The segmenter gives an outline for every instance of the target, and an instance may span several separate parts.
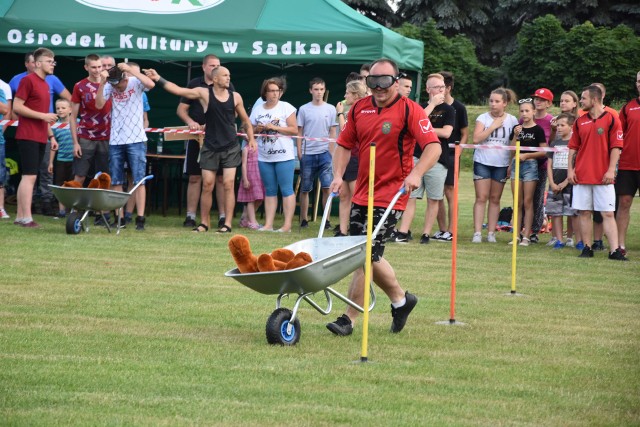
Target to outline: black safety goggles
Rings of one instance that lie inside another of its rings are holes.
[[[370,75],[366,77],[366,85],[371,89],[379,88],[382,89],[386,89],[392,86],[398,79],[398,77],[390,75]]]

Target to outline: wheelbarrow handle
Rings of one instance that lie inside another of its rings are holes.
[[[146,181],[154,178],[154,175],[149,175],[144,177],[127,193],[130,195],[131,195],[136,191],[139,186],[146,182]]]
[[[373,230],[372,238],[375,238],[380,229],[386,220],[391,211],[401,196],[406,193],[406,191],[403,185],[396,194],[387,208],[383,216],[377,225],[374,231]],[[331,203],[333,198],[339,194],[336,192],[331,192],[328,196],[320,226],[318,238],[322,238],[323,233],[325,228],[325,224],[330,212],[332,204]]]

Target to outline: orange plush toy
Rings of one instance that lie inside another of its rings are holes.
[[[107,190],[111,188],[111,178],[109,174],[103,172],[97,177],[99,184],[99,188],[102,189],[107,189]]]
[[[235,235],[229,241],[229,249],[238,267],[239,273],[265,272],[278,271],[298,268],[312,262],[310,254],[303,252],[296,254],[291,250],[284,248],[279,248],[275,250],[270,254],[262,254],[257,257],[251,251],[248,239],[244,236],[240,235]]]
[[[252,253],[248,239],[244,236],[240,235],[234,235],[229,241],[228,246],[233,258],[237,265],[240,273],[249,273],[258,272],[258,258]]]
[[[82,185],[74,180],[70,180],[72,181],[65,181],[62,186],[64,187],[75,188],[82,188]]]

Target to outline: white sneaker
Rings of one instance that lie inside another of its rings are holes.
[[[558,239],[554,237],[552,238],[551,238],[547,244],[547,246],[554,246],[558,240]]]
[[[567,238],[565,244],[566,247],[575,247],[574,242],[572,238]]]
[[[529,246],[530,242],[530,239],[525,237],[524,236],[522,240],[519,244],[519,246]]]
[[[4,208],[0,208],[0,219],[10,219],[10,217]]]
[[[494,232],[489,232],[487,238],[487,242],[492,243],[497,243],[496,237]]]
[[[482,241],[482,237],[481,232],[476,232],[473,234],[472,243],[481,243]]]

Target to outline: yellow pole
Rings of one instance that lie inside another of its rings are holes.
[[[363,322],[362,348],[361,353],[361,362],[366,362],[368,358],[368,329],[371,277],[372,262],[371,264],[372,251],[373,212],[375,172],[375,159],[376,147],[374,142],[370,143],[369,176],[368,206],[367,215],[367,234],[364,283]]]
[[[518,209],[519,205],[519,185],[520,181],[519,177],[520,163],[519,157],[520,153],[520,141],[516,139],[515,162],[515,174],[514,195],[513,193],[514,200],[513,204],[514,204],[512,220],[512,262],[511,285],[511,294],[516,294],[516,278],[517,256],[518,239],[520,230],[518,228],[519,221],[518,220],[520,214]]]

